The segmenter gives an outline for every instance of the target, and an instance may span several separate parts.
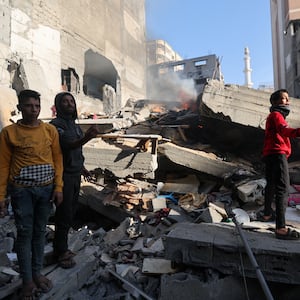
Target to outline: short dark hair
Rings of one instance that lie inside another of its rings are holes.
[[[23,90],[19,93],[18,98],[18,103],[20,104],[24,102],[24,100],[27,100],[28,98],[32,98],[36,99],[40,101],[40,93],[39,93],[36,91],[28,89],[24,89],[26,90]]]
[[[285,89],[280,89],[276,91],[271,94],[270,99],[270,103],[273,105],[277,104],[281,98],[282,94],[283,93],[287,93],[289,92]]]

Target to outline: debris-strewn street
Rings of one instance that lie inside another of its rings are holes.
[[[249,247],[268,286],[275,299],[298,299],[299,289],[300,248],[298,241],[283,241],[274,238],[275,222],[257,222],[257,215],[261,212],[264,201],[264,190],[266,183],[260,158],[260,145],[247,142],[247,134],[251,135],[251,140],[261,141],[263,131],[258,125],[237,123],[225,118],[218,119],[211,111],[207,113],[209,102],[207,93],[211,89],[209,85],[203,94],[205,99],[200,107],[177,103],[172,109],[165,109],[163,102],[142,101],[135,104],[130,103],[121,112],[123,118],[99,119],[81,119],[82,128],[94,121],[104,132],[84,147],[86,166],[93,172],[94,180],[82,183],[77,223],[69,236],[70,250],[75,252],[76,267],[67,270],[59,268],[52,259],[53,221],[51,217],[48,226],[44,273],[53,281],[54,287],[49,293],[41,295],[40,299],[184,299],[205,299],[264,299],[264,292],[257,275],[257,269],[246,250]],[[21,285],[14,246],[16,232],[13,217],[9,209],[9,215],[0,220],[1,250],[0,299],[17,299]],[[300,230],[300,182],[297,157],[293,157],[290,166],[291,182],[289,200],[286,216],[288,225]],[[242,229],[245,244],[238,226]],[[267,112],[261,112],[261,120]]]

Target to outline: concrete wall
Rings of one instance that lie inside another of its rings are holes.
[[[103,112],[102,89],[105,84],[111,85],[116,92],[114,110],[124,104],[128,98],[145,98],[146,53],[145,48],[145,5],[144,0],[79,0],[75,1],[67,0],[26,0],[0,0],[0,64],[1,68],[0,77],[0,86],[9,86],[18,91],[24,88],[36,89],[41,92],[43,102],[41,116],[51,116],[50,110],[55,94],[63,90],[70,90],[78,100],[78,107],[81,112]],[[89,90],[95,93],[89,95]]]
[[[275,89],[284,88],[288,89],[289,95],[295,98],[300,98],[300,86],[299,82],[300,74],[300,53],[299,55],[300,47],[300,4],[299,0],[288,0],[284,1],[278,0],[270,0],[272,36],[273,65],[274,71],[274,85]]]

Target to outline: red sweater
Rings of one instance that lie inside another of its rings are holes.
[[[265,137],[263,149],[263,157],[272,154],[285,154],[288,158],[291,153],[291,147],[290,138],[300,137],[300,129],[289,128],[287,123],[283,116],[280,112],[275,111],[270,113],[267,119],[266,124],[265,133]]]

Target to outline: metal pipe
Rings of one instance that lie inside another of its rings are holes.
[[[249,246],[248,242],[246,239],[239,222],[237,220],[234,214],[229,206],[225,205],[225,207],[228,217],[232,218],[233,221],[236,226],[237,229],[244,245],[249,258],[251,262],[251,263],[255,269],[257,277],[263,290],[267,300],[274,300],[274,299],[268,286],[257,262],[251,249]]]

